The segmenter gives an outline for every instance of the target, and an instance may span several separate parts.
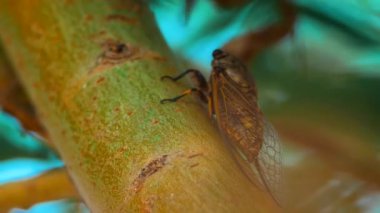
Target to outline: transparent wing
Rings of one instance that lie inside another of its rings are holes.
[[[280,203],[281,199],[280,194],[281,196],[282,176],[282,157],[281,144],[278,135],[276,131],[273,127],[268,121],[264,119],[264,139],[263,144],[259,153],[255,166],[259,171],[261,178],[268,189],[277,202]]]

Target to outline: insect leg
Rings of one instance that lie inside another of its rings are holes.
[[[208,88],[208,85],[206,80],[199,70],[191,69],[189,69],[179,75],[174,77],[166,75],[161,77],[161,80],[168,79],[173,80],[171,81],[176,81],[180,79],[189,74],[192,74],[191,79],[195,87],[198,88],[204,92],[207,92]]]
[[[183,97],[187,95],[191,94],[195,92],[197,92],[198,96],[200,97],[201,101],[207,103],[207,98],[204,94],[203,91],[197,88],[192,88],[187,90],[186,90],[180,95],[173,98],[163,99],[159,102],[162,104],[169,102],[175,102],[182,98]]]
[[[198,73],[200,74],[201,73],[197,70],[193,69],[189,69],[179,75],[175,77],[174,77],[167,75],[161,77],[161,80],[168,79],[173,80],[171,81],[176,81],[182,78],[188,74],[193,73]]]

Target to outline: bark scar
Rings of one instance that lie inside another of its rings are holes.
[[[143,59],[149,60],[162,61],[167,60],[162,55],[153,51],[136,46],[126,43],[121,42],[112,39],[108,39],[101,43],[101,46],[103,50],[97,59],[93,67],[87,73],[83,73],[79,78],[75,80],[69,85],[65,89],[63,93],[63,101],[66,106],[70,108],[77,109],[76,103],[72,103],[73,98],[84,86],[88,82],[95,76],[115,66],[120,65],[129,61],[130,62]]]
[[[199,152],[199,153],[192,154],[187,157],[190,159],[195,158],[196,157],[203,156],[203,153]]]
[[[137,178],[133,181],[132,186],[132,188],[136,193],[140,191],[144,183],[147,179],[148,178],[159,171],[160,170],[167,164],[168,156],[169,155],[162,155],[162,156],[158,158],[153,160],[147,164],[144,168],[142,168]]]
[[[99,57],[97,61],[97,65],[113,65],[120,64],[128,59],[133,58],[133,57],[137,52],[137,48],[135,48],[131,46],[124,43],[119,42],[111,40],[107,40],[102,44],[103,52]]]
[[[93,68],[92,67],[88,73],[90,77],[92,74],[99,73],[109,68],[117,65],[122,64],[128,61],[132,61],[144,59],[151,59],[161,61],[166,59],[158,53],[145,49],[141,47],[135,46],[128,43],[124,43],[116,40],[111,39],[107,39],[100,44],[103,50],[101,54],[99,55]]]

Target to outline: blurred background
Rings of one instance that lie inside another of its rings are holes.
[[[284,194],[287,210],[291,212],[380,212],[380,35],[380,2],[376,0],[353,0],[349,1],[333,0],[296,0],[291,2],[295,9],[296,19],[292,26],[291,33],[280,38],[276,43],[265,48],[252,58],[248,64],[258,86],[259,103],[263,112],[279,133],[283,146],[285,181]],[[210,71],[211,52],[237,37],[252,31],[258,32],[280,23],[286,18],[276,0],[224,1],[202,0],[183,1],[173,0],[152,0],[147,1],[156,18],[159,27],[173,53],[186,65],[183,69],[190,68],[200,69],[207,76]],[[3,109],[0,113],[0,209],[14,208],[10,212],[48,212],[52,209],[56,212],[88,212],[86,208],[79,200],[74,188],[63,171],[64,163],[60,161],[54,150],[50,148],[32,131],[39,131],[32,128],[24,129],[18,120]],[[9,74],[10,67],[4,53],[0,49],[0,97],[3,104],[10,100],[10,94],[19,94],[20,90]],[[27,190],[38,191],[43,194],[49,194],[50,184],[56,184],[61,192],[44,198],[21,196]],[[8,203],[19,203],[23,205],[10,207]],[[45,199],[50,198],[49,202],[41,202]],[[24,103],[22,99],[15,103]],[[14,187],[17,183],[21,188]]]

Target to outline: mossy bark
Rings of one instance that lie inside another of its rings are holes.
[[[278,210],[267,195],[253,186],[238,168],[206,114],[195,99],[188,98],[175,104],[160,105],[159,100],[179,94],[184,88],[180,83],[160,82],[160,76],[167,74],[175,74],[178,70],[156,26],[152,15],[140,1],[122,0],[99,1],[77,0],[56,1],[44,0],[21,0],[15,1],[5,0],[0,2],[0,35],[5,47],[51,138],[66,164],[70,175],[84,200],[93,212],[129,212],[134,211],[185,212],[269,212]]]

